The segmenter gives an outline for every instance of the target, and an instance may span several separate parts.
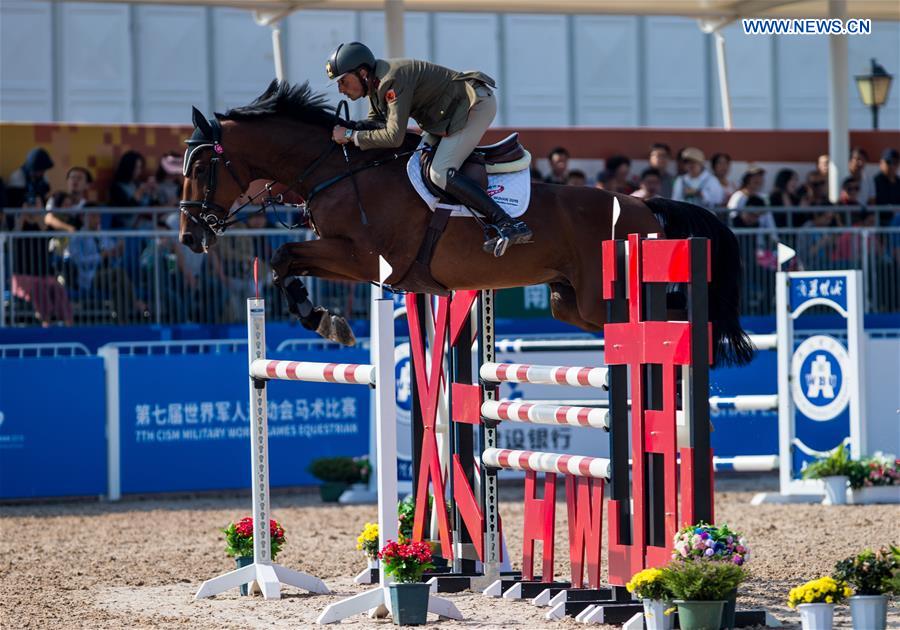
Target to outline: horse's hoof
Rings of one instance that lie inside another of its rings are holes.
[[[335,315],[330,314],[326,312],[322,317],[316,331],[321,337],[345,346],[354,346],[356,342],[354,333],[345,318]]]

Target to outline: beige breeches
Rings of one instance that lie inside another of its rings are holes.
[[[473,106],[469,109],[467,122],[463,129],[446,137],[441,138],[430,168],[430,178],[440,189],[445,189],[448,169],[458,169],[479,143],[484,133],[490,126],[496,114],[497,108],[496,98],[490,89],[480,85],[475,91],[479,97]],[[425,141],[432,145],[436,140],[435,136],[425,133]]]

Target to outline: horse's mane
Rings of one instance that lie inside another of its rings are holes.
[[[230,109],[223,114],[215,113],[217,120],[250,120],[279,115],[287,117],[301,122],[313,124],[330,130],[336,123],[352,127],[353,122],[335,118],[335,108],[327,102],[328,96],[313,91],[307,82],[296,85],[274,79],[263,93],[247,105]],[[421,139],[418,134],[407,132],[401,150],[408,151],[414,149]],[[374,158],[397,151],[396,149],[382,149],[371,153]]]
[[[313,91],[308,82],[298,85],[292,85],[287,82],[274,79],[260,96],[247,105],[231,109],[222,114],[215,114],[218,120],[245,120],[277,115],[282,115],[290,118],[324,127],[330,129],[335,123],[335,108],[327,103],[327,96]]]

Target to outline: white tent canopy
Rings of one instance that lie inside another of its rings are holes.
[[[824,18],[831,17],[830,0],[559,0],[402,0],[403,7],[409,11],[439,12],[541,13],[564,14],[672,15],[711,20],[735,20],[744,17]],[[240,8],[274,14],[285,14],[304,9],[353,10],[381,10],[389,0],[99,0],[109,2],[127,2],[147,4],[206,5]],[[879,20],[900,20],[900,4],[894,0],[846,0],[846,17]]]
[[[281,42],[280,20],[298,10],[384,10],[388,57],[399,57],[404,55],[403,14],[405,10],[427,12],[546,13],[557,14],[666,15],[696,18],[704,31],[715,35],[721,103],[725,129],[731,129],[731,109],[725,59],[725,43],[719,29],[737,20],[750,17],[791,18],[866,18],[874,20],[900,21],[900,0],[547,0],[93,0],[105,2],[170,5],[202,5],[238,8],[254,11],[257,23],[272,27],[276,77],[283,78],[283,56]],[[830,197],[836,202],[849,153],[848,108],[848,63],[847,40],[845,36],[829,35],[829,154],[831,158],[829,184]]]

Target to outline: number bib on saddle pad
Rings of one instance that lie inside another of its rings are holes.
[[[530,201],[531,183],[529,166],[527,165],[522,170],[506,173],[488,173],[488,183],[487,192],[511,217],[515,218],[524,214],[528,207]],[[438,207],[451,209],[451,216],[461,216],[472,217],[471,212],[462,205],[456,205],[444,204],[428,190],[422,178],[419,153],[414,153],[410,158],[407,164],[407,171],[411,184],[429,208],[433,211]],[[423,145],[424,141],[419,146],[420,150]],[[530,165],[530,160],[525,161]]]

